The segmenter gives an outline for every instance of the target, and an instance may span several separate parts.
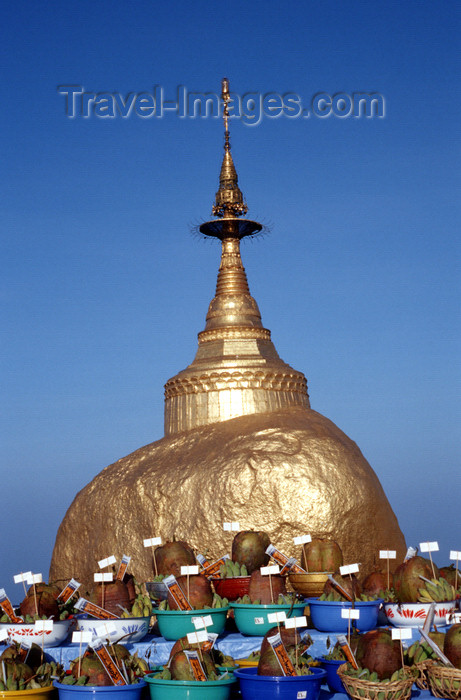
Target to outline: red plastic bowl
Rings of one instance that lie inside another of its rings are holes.
[[[249,588],[251,577],[249,576],[241,576],[239,577],[219,579],[215,578],[212,581],[217,594],[223,598],[226,598],[230,601],[235,601],[237,598],[242,597],[249,592]]]

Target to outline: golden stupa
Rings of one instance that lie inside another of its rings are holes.
[[[153,577],[151,552],[143,547],[143,539],[157,536],[187,540],[196,550],[217,557],[229,551],[231,540],[221,523],[238,520],[242,529],[267,530],[274,544],[289,555],[296,555],[292,537],[302,534],[335,538],[341,545],[346,563],[361,562],[363,571],[377,562],[379,549],[397,549],[397,561],[405,555],[404,537],[377,477],[355,443],[325,417],[310,408],[305,376],[281,360],[261,319],[260,311],[250,292],[240,253],[240,239],[258,234],[262,225],[243,217],[247,212],[231,153],[228,124],[229,82],[222,80],[225,130],[224,155],[213,213],[215,219],[200,226],[202,234],[221,239],[222,253],[215,294],[208,309],[205,328],[198,336],[198,351],[192,363],[165,384],[165,438],[141,448],[106,468],[76,496],[59,528],[51,562],[50,580],[74,577],[89,584],[97,567],[98,560],[109,555],[131,554],[133,574],[142,582]]]

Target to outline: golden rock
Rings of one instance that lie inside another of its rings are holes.
[[[405,554],[405,541],[378,479],[355,443],[330,421],[310,408],[305,376],[281,360],[271,340],[271,332],[263,327],[258,305],[251,295],[240,254],[240,239],[259,233],[262,225],[241,217],[247,212],[230,151],[227,105],[228,81],[223,86],[225,131],[224,158],[213,213],[219,218],[201,225],[202,234],[221,239],[222,253],[215,295],[209,306],[205,329],[199,334],[197,355],[189,366],[167,381],[165,388],[165,437],[136,451],[105,469],[76,496],[58,531],[50,569],[51,580],[76,578],[90,585],[98,560],[111,554],[132,556],[132,571],[139,581],[150,580],[153,574],[151,551],[144,548],[143,539],[157,536],[187,540],[197,551],[216,558],[230,551],[232,536],[222,530],[222,522],[239,521],[241,528],[267,531],[274,545],[289,555],[297,556],[292,537],[303,534],[334,538],[343,549],[345,563],[361,562],[363,572],[377,562],[379,549],[397,549],[397,564]]]
[[[77,495],[59,529],[50,572],[50,579],[65,579],[73,575],[79,580],[91,581],[99,559],[114,553],[119,559],[124,553],[132,555],[133,571],[138,581],[152,580],[153,568],[151,550],[143,548],[143,538],[162,535],[163,540],[175,538],[187,540],[196,550],[216,558],[230,551],[233,534],[222,530],[222,522],[239,521],[242,529],[260,529],[268,532],[273,543],[285,553],[300,557],[300,548],[293,545],[293,537],[306,533],[316,536],[335,538],[343,549],[345,563],[362,562],[362,572],[378,562],[378,549],[397,549],[397,562],[405,555],[405,544],[397,522],[377,477],[355,443],[328,419],[311,409],[293,408],[267,414],[246,416],[201,427],[147,445],[106,468]]]

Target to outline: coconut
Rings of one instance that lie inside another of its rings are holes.
[[[440,577],[444,578],[453,588],[457,584],[458,588],[461,584],[461,577],[460,573],[456,574],[456,569],[453,564],[452,565],[443,567],[439,569],[439,573]]]
[[[433,568],[434,566],[435,578],[439,578],[439,572],[437,567],[428,560],[418,556],[415,556],[404,562],[398,566],[394,573],[394,588],[397,599],[399,603],[407,603],[418,602],[420,594],[419,589],[424,588],[425,582],[421,579],[421,575],[430,580],[434,577]]]
[[[251,574],[248,594],[252,602],[259,599],[262,605],[272,604],[276,602],[280,594],[286,594],[286,587],[285,578],[279,575],[265,576],[262,575],[258,569]]]
[[[129,610],[131,609],[130,598],[130,594],[127,585],[119,579],[111,582],[97,584],[93,591],[89,597],[90,601],[119,617],[123,612],[122,608]]]
[[[392,573],[389,573],[389,587],[388,582],[387,573],[379,571],[373,571],[362,581],[362,592],[367,595],[376,595],[381,593],[393,586],[393,577]]]
[[[189,601],[193,609],[199,610],[205,608],[211,608],[213,601],[213,593],[210,581],[202,575],[193,575],[191,576],[179,576],[177,579],[178,584]],[[168,594],[168,603],[171,610],[177,610],[178,607],[170,591]],[[187,584],[189,578],[189,591]]]
[[[338,570],[343,564],[343,557],[341,549],[335,541],[330,539],[313,538],[312,541],[303,545],[301,560],[301,566],[309,572],[333,572]]]
[[[171,674],[173,680],[183,680],[192,681],[196,680],[194,676],[188,659],[184,652],[185,651],[180,651],[174,655],[170,662],[169,667]],[[205,672],[208,677],[211,672],[216,672],[216,668],[209,654],[202,651],[199,655],[199,659]]]
[[[361,584],[354,574],[342,577],[338,572],[335,572],[333,577],[342,588],[353,598],[360,596],[362,589]],[[323,593],[327,595],[333,592],[342,595],[339,589],[332,584],[330,580],[327,580],[323,589]]]
[[[376,672],[380,680],[389,679],[395,671],[401,668],[401,652],[399,640],[393,640],[391,631],[383,628],[373,630],[361,635],[358,641],[356,652],[356,659],[358,664],[363,668],[367,668],[371,672]]]
[[[158,573],[165,576],[172,575],[176,577],[180,576],[181,572],[181,566],[192,566],[196,564],[196,559],[193,550],[186,542],[180,541],[174,541],[172,542],[166,542],[163,546],[159,547],[155,550],[155,555]]]
[[[59,608],[54,596],[53,588],[45,584],[37,584],[34,591],[34,586],[31,586],[27,592],[26,596],[20,605],[20,613],[22,616],[29,615],[33,617],[37,615],[39,617],[46,616],[47,618],[54,617],[55,621],[59,619]]]
[[[282,642],[286,648],[293,647],[297,644],[300,655],[309,648],[310,645],[302,642],[299,630],[298,632],[293,628],[287,629],[281,624],[280,629],[276,626],[272,628],[265,634],[260,650],[261,655],[265,652],[267,648],[271,648],[268,638],[280,632]]]
[[[87,685],[104,686],[108,686],[113,685],[113,683],[96,653],[88,651],[79,659],[75,660],[72,664],[71,671],[72,675],[76,678],[83,675],[88,677]],[[123,645],[115,644],[110,646],[110,653],[113,658],[115,656],[118,662],[128,659],[130,655],[127,649]]]
[[[444,653],[456,669],[461,669],[461,624],[456,624],[451,626],[446,633],[443,648]]]
[[[268,564],[270,556],[266,554],[266,550],[270,543],[269,535],[265,532],[261,531],[251,531],[240,531],[234,538],[232,544],[232,560],[246,566],[249,576],[254,571]]]

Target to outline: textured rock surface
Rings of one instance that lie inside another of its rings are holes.
[[[345,563],[361,562],[363,571],[374,563],[379,549],[397,549],[397,563],[405,555],[405,542],[397,521],[377,477],[355,443],[323,415],[309,409],[295,408],[262,415],[245,416],[188,431],[147,445],[106,468],[76,496],[58,531],[50,571],[50,579],[69,579],[72,575],[81,581],[91,582],[99,559],[114,554],[119,558],[125,553],[132,556],[132,570],[139,581],[151,580],[153,574],[151,552],[143,547],[143,538],[161,535],[164,541],[173,537],[187,541],[199,552],[207,551],[209,558],[229,552],[233,535],[222,530],[223,521],[238,520],[242,529],[260,529],[268,532],[273,543],[288,554],[300,556],[300,548],[293,545],[293,536],[306,533],[334,537],[343,549]]]

